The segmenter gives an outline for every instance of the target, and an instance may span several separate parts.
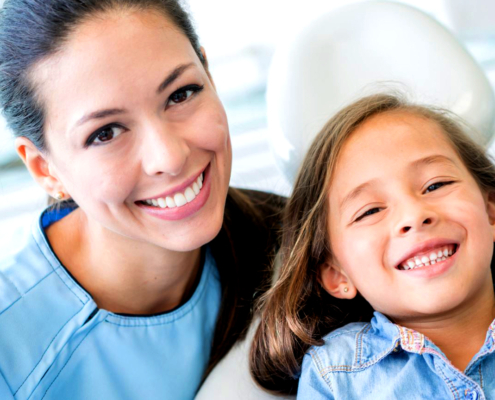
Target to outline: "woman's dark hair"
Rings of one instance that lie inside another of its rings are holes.
[[[46,151],[46,143],[43,130],[45,118],[45,111],[30,77],[30,73],[37,62],[57,52],[74,29],[80,24],[91,17],[115,10],[151,10],[163,13],[188,39],[202,63],[206,68],[206,61],[200,49],[199,40],[189,16],[179,0],[6,0],[0,12],[0,104],[9,127],[15,135],[28,138],[39,150]]]
[[[282,240],[279,256],[280,264],[280,276],[274,285],[260,300],[261,323],[255,335],[251,351],[250,362],[252,373],[256,381],[266,389],[282,393],[293,393],[297,387],[297,378],[303,357],[311,345],[323,345],[323,336],[349,322],[370,321],[373,311],[371,306],[360,294],[350,301],[333,298],[319,284],[319,268],[332,254],[327,226],[329,211],[328,195],[334,170],[340,153],[347,140],[362,123],[377,115],[390,112],[409,113],[437,124],[481,189],[486,193],[495,193],[495,167],[482,148],[466,134],[467,130],[461,121],[448,111],[409,103],[399,95],[379,94],[363,98],[340,111],[327,123],[314,140],[302,164],[284,214]]]

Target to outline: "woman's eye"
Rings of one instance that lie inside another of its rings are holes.
[[[447,181],[445,182],[437,182],[430,185],[426,188],[425,193],[428,193],[436,190],[444,186],[449,185],[453,183],[452,181]]]
[[[355,222],[357,222],[368,216],[372,215],[376,213],[380,212],[381,208],[376,207],[371,209],[370,209],[365,212],[362,214],[357,218],[356,218]]]
[[[194,85],[189,85],[179,89],[171,94],[168,99],[167,106],[171,106],[182,103],[189,99],[192,96],[203,90],[204,86]]]
[[[93,133],[87,140],[86,145],[87,146],[94,144],[99,145],[97,144],[102,144],[113,140],[125,131],[125,128],[118,125],[108,125]]]

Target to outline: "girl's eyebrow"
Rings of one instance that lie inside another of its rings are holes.
[[[411,164],[411,168],[416,169],[429,165],[434,164],[444,164],[458,168],[457,163],[452,159],[446,156],[442,155],[432,155],[413,161]],[[350,202],[357,197],[363,192],[367,190],[376,183],[377,178],[363,183],[358,186],[349,192],[343,199],[340,203],[340,210],[343,211],[345,207],[347,207]]]
[[[347,207],[350,202],[357,197],[363,192],[370,188],[375,182],[376,184],[377,179],[373,179],[371,180],[363,183],[358,186],[349,192],[343,199],[340,204],[340,209],[342,212],[344,208]]]
[[[446,164],[450,166],[458,167],[457,163],[452,159],[446,156],[442,155],[432,155],[416,160],[411,163],[411,167],[415,169],[418,169],[424,166],[425,166],[437,163],[442,164]]]

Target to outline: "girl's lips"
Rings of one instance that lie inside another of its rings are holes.
[[[399,262],[395,263],[397,270],[400,265],[409,259],[416,257],[421,257],[427,254],[433,250],[436,249],[447,246],[454,245],[457,247],[460,245],[455,241],[450,239],[439,238],[441,239],[432,239],[418,244],[412,247],[409,252],[400,259]]]
[[[404,270],[399,271],[402,273],[408,274],[408,276],[416,278],[425,278],[430,279],[441,275],[449,270],[454,264],[456,260],[458,253],[459,246],[457,247],[457,251],[450,256],[444,260],[428,266],[424,266],[416,269]]]
[[[135,204],[146,213],[160,219],[172,221],[181,220],[190,216],[202,208],[208,199],[210,194],[211,187],[210,164],[209,164],[203,173],[203,178],[202,187],[193,200],[179,207],[165,208],[151,206],[141,202],[136,202]],[[188,187],[186,184],[179,186],[183,189]],[[167,192],[168,194],[172,194],[171,192]],[[193,180],[190,182],[194,182],[194,178]]]

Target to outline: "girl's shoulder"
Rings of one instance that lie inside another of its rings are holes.
[[[357,322],[348,324],[331,332],[323,337],[324,344],[320,346],[312,346],[309,350],[306,358],[312,359],[312,362],[323,368],[330,368],[340,366],[344,369],[351,369],[356,360],[356,354],[360,349],[360,345],[364,336],[368,333],[371,326],[371,323]]]
[[[399,332],[396,326],[379,313],[375,313],[375,316],[372,321],[368,323],[360,322],[348,324],[328,334],[323,338],[324,342],[322,346],[312,346],[305,357],[311,360],[311,363],[321,371],[334,372],[347,371],[345,372],[361,371],[374,365],[396,349],[399,338]]]

